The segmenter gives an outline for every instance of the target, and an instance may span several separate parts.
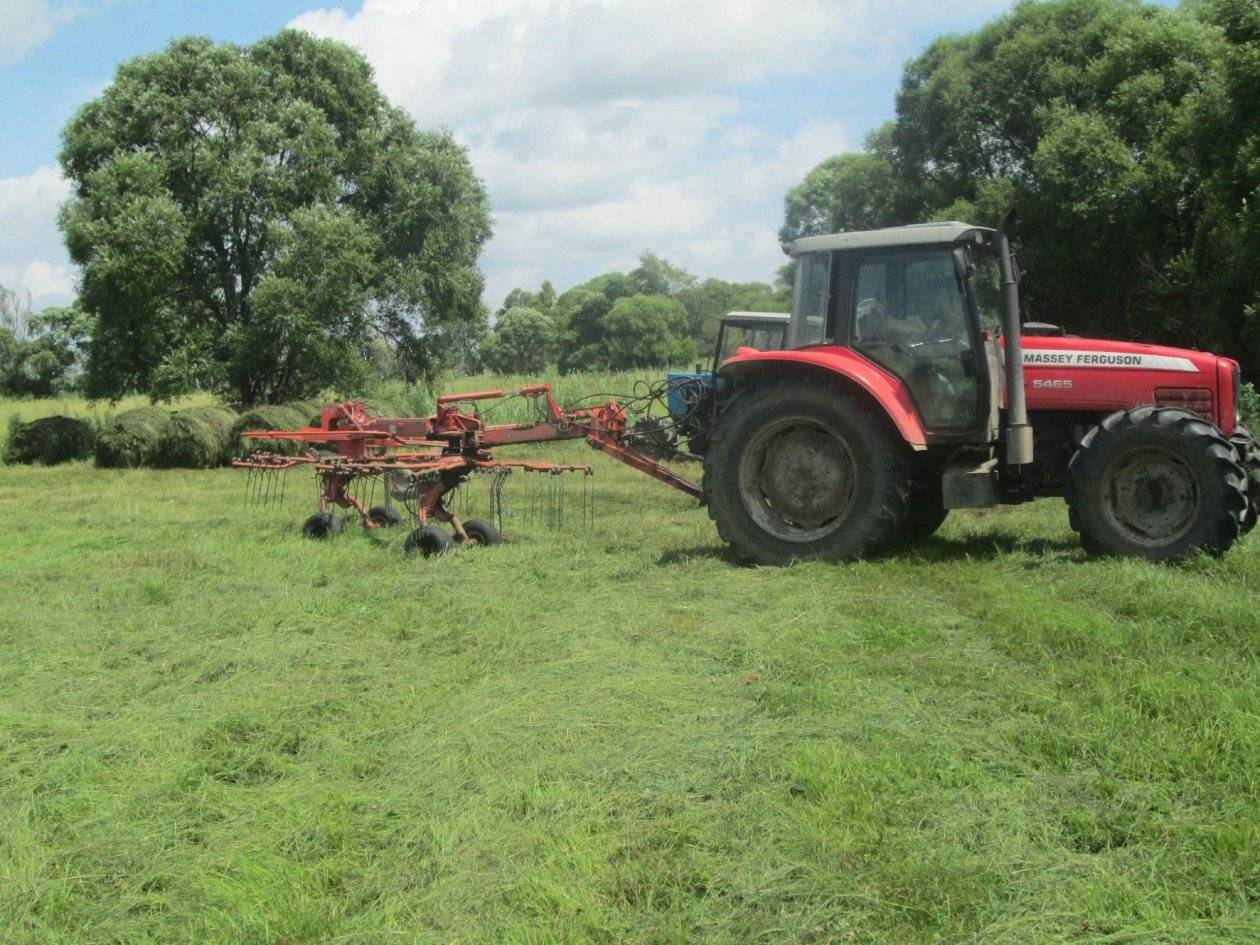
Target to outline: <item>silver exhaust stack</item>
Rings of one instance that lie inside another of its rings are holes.
[[[1003,320],[1004,354],[1007,408],[1006,413],[1006,464],[1015,467],[1026,465],[1033,461],[1033,435],[1027,412],[1022,347],[1022,332],[1018,284],[1019,278],[1010,249],[1009,232],[1016,222],[1016,213],[1012,208],[1002,220],[994,234],[1001,284],[1001,304]]]

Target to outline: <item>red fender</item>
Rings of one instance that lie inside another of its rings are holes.
[[[796,365],[842,377],[863,389],[878,403],[909,445],[916,450],[926,449],[927,442],[923,427],[908,391],[900,380],[850,349],[836,346],[821,346],[812,348],[782,351],[760,351],[750,348],[738,348],[734,356],[723,363],[719,370],[721,376],[735,380],[761,375],[779,375],[801,370]]]

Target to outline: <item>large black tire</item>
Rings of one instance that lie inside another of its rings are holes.
[[[410,554],[418,552],[425,558],[445,554],[451,546],[451,538],[447,532],[435,526],[429,525],[414,529],[404,541],[404,551]]]
[[[1197,551],[1221,555],[1237,540],[1247,503],[1247,480],[1232,446],[1212,423],[1181,409],[1145,406],[1111,414],[1085,436],[1069,465],[1070,477],[1066,493],[1070,521],[1088,553],[1132,556],[1157,561],[1177,561]]]
[[[402,517],[396,507],[390,506],[373,506],[368,511],[368,518],[379,527],[394,527],[402,524]]]
[[[482,520],[473,519],[463,523],[466,534],[476,545],[488,547],[499,544],[501,540],[500,533],[489,523]]]
[[[305,538],[317,540],[324,540],[340,532],[343,526],[342,518],[330,512],[320,512],[312,515],[304,522],[302,533]]]
[[[944,505],[942,482],[940,470],[931,478],[918,480],[913,484],[906,514],[894,540],[894,544],[913,544],[931,537],[940,527],[947,517],[948,511]]]
[[[1241,531],[1244,536],[1253,529],[1260,518],[1260,447],[1250,429],[1239,423],[1230,439],[1235,449],[1237,460],[1248,476],[1248,501],[1241,523]]]
[[[911,481],[911,451],[884,415],[859,396],[839,387],[804,378],[760,384],[742,391],[720,415],[704,458],[704,485],[709,513],[722,537],[741,559],[763,564],[782,564],[797,560],[846,561],[870,555],[890,544],[905,516]]]

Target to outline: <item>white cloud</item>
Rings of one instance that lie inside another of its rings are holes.
[[[75,5],[69,4],[51,5],[45,0],[0,0],[0,66],[11,65],[21,61],[33,50],[48,40],[59,27],[74,17],[79,12]]]
[[[69,262],[56,223],[57,210],[70,194],[70,185],[53,166],[42,166],[29,175],[0,179],[0,284],[8,288],[30,293],[36,307],[67,302],[73,294],[74,271]]]
[[[862,77],[876,66],[892,70],[915,50],[906,24],[920,32],[959,28],[954,11],[928,0],[666,0],[367,0],[359,10],[319,9],[300,15],[290,25],[357,45],[374,65],[381,88],[424,126],[447,125],[469,149],[476,170],[486,180],[496,218],[496,235],[483,257],[492,305],[516,285],[531,287],[548,276],[561,288],[611,266],[629,266],[647,248],[699,273],[747,280],[769,278],[781,261],[775,237],[785,191],[819,160],[853,145],[850,136],[833,116],[755,121],[745,104],[761,84],[833,79],[839,71]],[[1009,5],[1009,0],[976,0],[967,13],[977,19]]]

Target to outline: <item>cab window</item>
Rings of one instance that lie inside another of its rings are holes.
[[[797,274],[790,328],[790,346],[794,348],[823,342],[826,322],[826,303],[828,294],[830,259],[830,253],[813,253],[800,257]]]

